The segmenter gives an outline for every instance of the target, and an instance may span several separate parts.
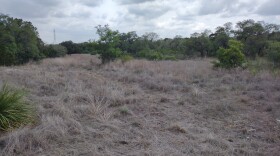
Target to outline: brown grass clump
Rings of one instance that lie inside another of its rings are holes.
[[[23,127],[8,133],[2,133],[0,139],[0,155],[10,156],[17,155],[277,155],[280,150],[280,119],[279,115],[280,111],[279,99],[280,91],[279,76],[265,71],[252,75],[250,71],[232,70],[213,70],[209,59],[178,61],[158,61],[132,60],[126,63],[114,62],[103,66],[99,66],[100,61],[95,56],[85,55],[73,55],[62,58],[46,59],[37,64],[31,63],[27,65],[18,67],[0,67],[0,83],[5,82],[28,90],[29,94],[27,99],[36,105],[39,120],[36,125]]]

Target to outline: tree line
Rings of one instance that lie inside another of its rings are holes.
[[[31,22],[23,21],[22,19],[14,18],[1,14],[0,17],[0,50],[1,54],[0,61],[0,65],[13,65],[22,64],[32,60],[37,60],[48,57],[59,57],[68,54],[78,54],[82,53],[95,54],[99,54],[103,63],[111,62],[115,59],[125,57],[143,58],[151,60],[170,60],[185,59],[195,57],[217,57],[221,56],[221,51],[232,51],[227,49],[239,47],[237,51],[241,51],[244,56],[253,59],[258,56],[267,58],[276,64],[280,64],[280,27],[279,25],[262,22],[257,22],[251,19],[238,22],[234,26],[231,22],[226,23],[222,26],[217,27],[214,32],[207,30],[191,34],[190,37],[175,36],[174,38],[160,38],[158,34],[150,32],[140,36],[134,31],[125,33],[121,33],[117,30],[113,30],[107,25],[102,26],[100,25],[96,27],[96,32],[99,36],[99,40],[94,40],[82,43],[75,43],[71,41],[65,41],[59,44],[45,44],[40,38],[37,29],[33,26]]]
[[[122,54],[128,54],[134,57],[154,60],[175,59],[184,59],[192,57],[217,57],[221,48],[230,48],[230,40],[235,40],[240,42],[243,46],[239,46],[245,56],[253,59],[257,57],[266,57],[278,64],[280,60],[280,26],[275,24],[271,24],[263,22],[256,22],[251,19],[247,20],[241,21],[235,25],[235,30],[232,23],[228,22],[223,25],[216,28],[215,33],[208,30],[198,33],[194,33],[189,37],[184,38],[181,36],[176,36],[173,38],[159,38],[158,34],[151,32],[140,36],[134,31],[126,33],[119,33],[118,31],[111,30],[108,25],[102,26],[97,26],[97,33],[100,37],[100,39],[94,43],[96,45],[96,50],[106,51],[113,54],[109,60]],[[102,49],[102,45],[108,49]],[[104,57],[110,57],[104,55]]]

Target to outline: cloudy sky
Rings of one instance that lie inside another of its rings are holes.
[[[69,40],[76,42],[82,42],[98,38],[96,34],[95,26],[109,24],[112,29],[116,29],[122,32],[137,31],[138,35],[142,35],[146,32],[157,32],[162,38],[169,37],[174,37],[175,35],[188,36],[195,32],[200,32],[206,29],[215,30],[216,27],[222,25],[227,22],[231,22],[235,23],[242,20],[249,19],[253,19],[256,21],[264,21],[270,23],[280,24],[280,0],[0,0],[0,12],[15,17],[21,18],[25,20],[30,21],[37,27],[41,38],[47,43],[53,43],[53,30],[55,29],[58,43],[62,41]]]

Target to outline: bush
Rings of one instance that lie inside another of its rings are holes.
[[[228,68],[244,67],[242,66],[246,63],[245,56],[242,52],[243,48],[243,44],[241,42],[234,40],[230,40],[229,43],[229,48],[225,49],[226,48],[220,48],[218,52],[218,58],[219,62],[214,62],[214,67],[220,67],[230,69]]]
[[[68,54],[75,54],[82,53],[79,51],[81,51],[79,47],[78,48],[78,44],[74,43],[71,41],[65,41],[63,42],[58,45],[64,46],[67,50]]]
[[[280,42],[274,42],[269,44],[269,49],[265,50],[267,51],[267,57],[269,61],[270,59],[270,61],[274,63],[272,64],[279,66],[280,64]]]
[[[267,55],[268,59],[274,63],[275,65],[279,66],[280,64],[280,49],[278,50],[274,50],[270,51]]]
[[[100,58],[102,62],[102,64],[105,64],[115,60],[116,58],[120,57],[122,53],[120,49],[116,48],[110,48],[106,50],[101,52],[100,54]]]
[[[176,56],[168,55],[166,56],[164,56],[163,59],[166,60],[170,60],[174,61],[177,60]]]
[[[153,50],[147,49],[143,49],[145,50],[141,50],[138,55],[139,57],[148,59],[149,60],[163,60],[163,56],[160,52]]]
[[[123,63],[133,60],[133,57],[132,56],[128,54],[123,54],[125,55],[120,56],[120,59],[122,63]]]
[[[49,45],[45,47],[44,52],[44,53],[46,57],[50,57],[52,58],[65,56],[67,54],[67,50],[64,46],[60,45]]]
[[[33,121],[33,108],[23,99],[24,95],[24,91],[16,90],[12,89],[6,85],[4,85],[1,90],[0,93],[0,129],[5,131],[11,128],[16,128],[29,123]]]

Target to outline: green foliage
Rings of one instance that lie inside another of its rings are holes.
[[[273,46],[280,41],[280,26],[275,24],[270,24],[262,22],[256,22],[252,19],[241,21],[236,24],[236,30],[232,30],[232,23],[227,23],[222,26],[217,27],[214,33],[208,30],[198,33],[194,33],[189,37],[184,38],[180,35],[173,38],[169,38],[161,39],[158,34],[152,32],[146,33],[139,37],[135,31],[124,33],[120,33],[116,30],[112,30],[107,24],[103,26],[99,25],[96,32],[99,36],[99,40],[80,43],[74,43],[70,41],[61,42],[60,45],[45,45],[39,37],[36,27],[33,26],[31,22],[24,21],[21,19],[13,18],[6,15],[0,14],[0,65],[16,65],[26,63],[29,61],[41,59],[45,57],[58,57],[66,55],[65,50],[62,46],[66,47],[68,54],[77,54],[86,53],[95,55],[99,54],[103,64],[114,60],[122,56],[121,60],[126,60],[124,53],[134,57],[146,58],[150,60],[170,60],[183,59],[193,57],[214,57],[218,56],[224,64],[220,62],[215,62],[216,66],[221,66],[228,68],[240,66],[239,57],[242,61],[243,56],[239,53],[234,52],[236,48],[229,47],[229,40],[236,39],[244,44],[242,52],[248,57],[255,58],[258,56],[265,56],[275,64],[273,65],[279,65],[279,48]],[[227,60],[226,56],[231,59]]]
[[[269,48],[267,50],[267,57],[270,61],[274,63],[274,65],[279,66],[280,66],[280,42],[272,42],[270,43],[269,44]]]
[[[210,56],[216,56],[217,54],[216,52],[218,51],[220,47],[224,48],[228,48],[228,41],[230,40],[230,36],[232,33],[233,32],[232,27],[232,23],[229,22],[229,23],[224,24],[224,26],[220,26],[216,28],[216,32],[212,34],[209,35],[209,37],[212,43],[211,46],[211,51]]]
[[[68,54],[76,54],[81,53],[81,51],[79,47],[76,43],[74,43],[71,41],[65,41],[61,43],[58,45],[64,46],[67,50]]]
[[[138,55],[138,57],[143,58],[145,58],[149,60],[163,60],[163,56],[160,52],[153,50],[147,49],[143,49],[145,50],[140,51]]]
[[[105,50],[100,53],[100,57],[103,65],[104,64],[105,64],[115,60],[116,58],[120,57],[122,53],[120,49],[111,47],[112,48],[102,48],[107,50]]]
[[[275,70],[273,66],[273,63],[271,62],[267,59],[263,57],[257,57],[254,59],[248,59],[248,63],[247,67],[250,72],[255,75],[261,72],[262,71],[273,71]]]
[[[24,92],[19,90],[12,89],[5,84],[0,91],[0,129],[3,130],[7,130],[12,128],[16,128],[29,123],[33,121],[34,119],[34,114],[33,116],[34,110],[29,103],[27,103],[24,99]]]
[[[67,54],[67,50],[64,46],[58,45],[47,45],[46,47],[45,45],[44,53],[46,57],[48,57],[52,58],[65,56]]]
[[[268,59],[274,63],[275,65],[279,66],[280,64],[280,50],[274,50],[270,51],[267,55]]]
[[[0,65],[4,65],[9,66],[17,63],[16,62],[17,47],[15,43],[15,41],[13,37],[9,35],[5,34],[0,34],[0,50],[1,54],[0,61]]]
[[[246,61],[245,60],[245,55],[242,53],[243,45],[241,42],[234,40],[229,40],[229,48],[225,49],[226,48],[220,48],[218,52],[218,58],[219,62],[215,62],[214,65],[215,67],[230,68],[242,67]]]
[[[166,52],[168,51],[159,51],[148,49],[143,49],[145,50],[141,50],[138,54],[138,57],[143,58],[145,58],[149,60],[177,60],[176,56],[172,54],[171,53],[170,51]]]
[[[120,43],[118,47],[124,52],[129,53],[134,56],[141,47],[141,45],[139,45],[141,41],[140,41],[138,36],[134,30],[133,32],[123,33],[121,33],[119,37],[120,41]]]
[[[94,44],[91,44],[94,42],[88,41],[90,42],[85,42],[77,44],[78,46],[79,51],[80,49],[80,53],[85,54],[96,54],[95,51],[96,51],[95,48]]]
[[[120,59],[122,63],[128,62],[134,59],[133,58],[132,56],[128,54],[123,54],[125,55],[120,56]]]
[[[96,27],[97,31],[97,33],[99,36],[100,37],[98,41],[96,42],[98,43],[96,49],[97,47],[98,54],[100,54],[100,57],[102,61],[102,64],[108,63],[108,62],[112,61],[121,56],[122,52],[118,47],[120,43],[119,33],[120,32],[111,30],[108,25],[102,26],[100,25]]]
[[[129,113],[129,109],[126,107],[121,107],[119,110],[122,115],[128,115]]]
[[[244,45],[244,52],[246,56],[254,58],[257,56],[263,56],[264,54],[265,47],[267,46],[267,35],[266,30],[263,23],[257,22],[253,21],[255,20],[250,19],[249,20],[245,20],[237,23],[236,27],[238,28],[237,31],[235,31],[236,38],[241,41]]]
[[[96,54],[95,51],[95,46],[96,45],[92,44],[96,42],[90,42],[92,41],[80,43],[74,43],[71,41],[65,41],[63,42],[62,42],[58,45],[64,46],[67,50],[67,54]]]
[[[198,56],[198,55],[199,53],[200,57],[204,57],[209,55],[211,48],[211,43],[209,37],[209,33],[211,33],[207,30],[206,30],[202,33],[196,33],[192,34],[190,40],[189,49],[195,54],[192,54]],[[198,54],[196,54],[197,52]]]
[[[33,26],[31,22],[24,21],[21,19],[14,18],[4,15],[0,14],[0,52],[1,54],[0,65],[13,65],[26,63],[31,60],[37,60],[41,58],[43,58],[43,54],[41,53],[40,48],[41,41],[38,34],[37,29]]]
[[[164,55],[163,58],[165,60],[173,60],[173,61],[177,60],[176,56],[172,55]]]

